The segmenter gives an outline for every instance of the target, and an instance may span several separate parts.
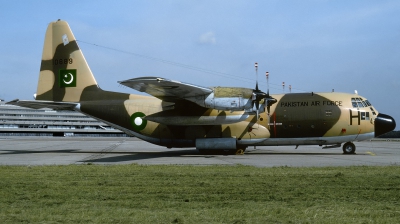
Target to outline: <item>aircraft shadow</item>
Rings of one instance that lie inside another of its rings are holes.
[[[137,161],[150,159],[180,157],[185,157],[196,156],[200,154],[195,150],[179,150],[177,151],[155,152],[107,152],[103,153],[99,152],[96,159],[96,155],[91,156],[86,159],[77,162],[92,163],[113,163],[122,162]],[[114,156],[108,157],[106,156],[112,154],[120,154],[119,156]],[[91,153],[94,154],[96,153]]]
[[[112,151],[108,152],[96,151],[89,151],[78,149],[66,149],[62,150],[42,150],[38,151],[20,150],[1,150],[0,157],[1,155],[24,154],[35,154],[58,153],[87,154],[91,155],[83,159],[76,162],[85,163],[107,163],[130,162],[153,159],[168,158],[177,158],[182,157],[189,158],[193,157],[198,158],[211,158],[223,156],[234,156],[238,158],[255,155],[274,156],[333,156],[344,155],[340,152],[336,153],[324,152],[317,153],[313,152],[288,152],[264,151],[260,150],[254,151],[249,151],[242,155],[209,154],[201,153],[194,149],[188,149],[168,151],[162,152],[163,151],[153,152],[136,152],[134,151],[130,152]],[[366,154],[357,154],[360,155],[368,155]]]
[[[63,150],[42,150],[38,151],[24,150],[0,150],[3,153],[0,153],[0,157],[2,155],[19,154],[36,154],[53,153],[79,153],[79,149],[67,149]]]
[[[206,154],[200,153],[195,150],[178,150],[180,151],[157,152],[142,152],[120,153],[98,153],[101,158],[85,159],[78,162],[87,163],[107,163],[128,162],[146,160],[150,159],[169,158],[178,158],[180,157],[189,158],[193,157],[198,158],[211,158],[225,156],[235,156],[239,158],[242,157],[254,155],[275,156],[340,156],[344,154],[340,153],[293,153],[287,152],[283,153],[259,152],[246,153],[243,155],[235,155],[213,154]],[[111,154],[123,154],[125,155],[107,157],[107,156]]]

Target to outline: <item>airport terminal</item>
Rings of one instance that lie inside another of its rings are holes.
[[[127,137],[127,135],[119,130],[80,113],[75,111],[57,111],[50,109],[33,109],[5,104],[5,100],[0,100],[0,136],[61,136],[68,137],[72,136],[83,137]]]

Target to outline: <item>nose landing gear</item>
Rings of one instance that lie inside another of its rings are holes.
[[[346,142],[343,146],[343,153],[346,154],[355,154],[356,146],[351,142]]]

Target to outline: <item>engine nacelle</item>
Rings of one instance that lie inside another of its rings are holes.
[[[253,100],[254,96],[252,89],[244,88],[220,87],[214,87],[213,92],[206,96],[194,97],[186,98],[189,100],[203,107],[212,109],[223,110],[238,111],[255,112],[256,110],[255,105],[252,105]],[[264,111],[263,103],[260,103],[260,111]]]

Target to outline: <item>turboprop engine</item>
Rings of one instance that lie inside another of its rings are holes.
[[[244,88],[220,87],[215,87],[210,89],[214,90],[209,94],[204,96],[198,97],[192,97],[187,99],[203,107],[220,110],[228,110],[235,111],[252,110],[252,90]]]
[[[241,88],[229,87],[216,87],[212,88],[213,91],[209,94],[204,96],[187,98],[187,100],[191,101],[203,107],[220,110],[240,111],[251,112],[264,112],[266,107],[269,112],[269,107],[276,102],[276,99],[269,96],[270,95],[259,90],[257,84],[256,89]]]

